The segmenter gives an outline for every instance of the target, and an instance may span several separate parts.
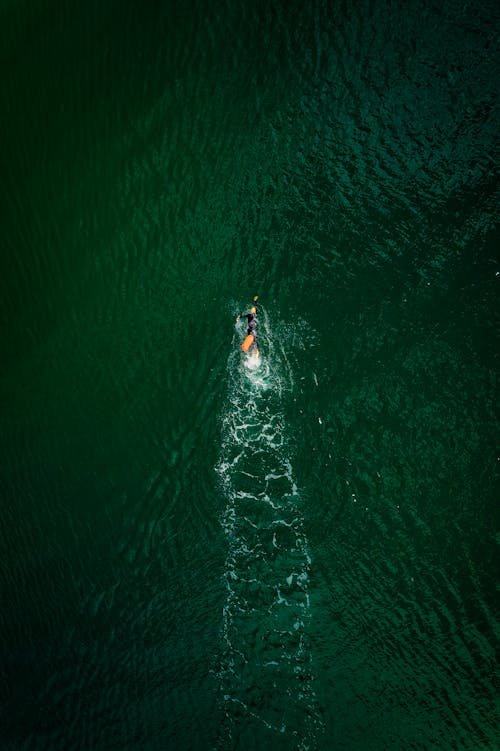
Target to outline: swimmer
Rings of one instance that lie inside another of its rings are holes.
[[[257,311],[255,306],[251,306],[249,313],[239,315],[235,318],[237,323],[241,318],[247,318],[247,335],[242,344],[242,349],[244,352],[249,351],[257,357],[259,356],[259,352],[257,342],[258,329],[257,322]],[[258,300],[258,296],[254,296],[253,300],[254,304]]]

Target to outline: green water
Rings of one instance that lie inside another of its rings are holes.
[[[495,3],[285,2],[266,4],[68,2],[2,2],[0,9],[1,312],[0,745],[10,751],[33,749],[339,749],[369,751],[420,749],[496,749],[500,737],[497,660],[499,644],[498,251],[499,13]],[[245,328],[233,321],[258,293],[261,361],[253,370],[238,352]]]

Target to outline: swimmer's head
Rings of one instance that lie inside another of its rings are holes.
[[[251,307],[250,309],[250,313],[254,314],[256,313],[256,309],[255,307]]]

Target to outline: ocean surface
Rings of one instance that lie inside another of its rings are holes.
[[[500,631],[499,255],[500,11],[494,0],[436,2],[290,0],[245,2],[6,0],[0,3],[0,189],[1,203],[0,304],[0,748],[4,751],[410,751],[494,751],[500,747]],[[258,294],[259,360],[241,354],[245,323],[235,321]]]

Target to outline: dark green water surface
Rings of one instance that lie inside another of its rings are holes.
[[[495,2],[241,2],[5,1],[0,4],[0,193],[1,197],[0,336],[0,747],[9,751],[70,750],[319,751],[496,750],[499,746],[499,415],[498,411],[499,167],[499,10]],[[259,294],[260,362],[247,361],[239,351],[245,328],[234,320]]]

